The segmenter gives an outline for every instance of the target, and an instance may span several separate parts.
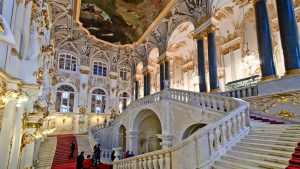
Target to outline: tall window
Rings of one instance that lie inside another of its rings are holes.
[[[73,56],[69,54],[60,54],[59,57],[59,69],[63,69],[72,71],[76,71],[77,64],[77,60],[76,57]]]
[[[126,81],[130,80],[130,70],[126,68],[120,68],[120,76],[122,80]]]
[[[92,93],[92,99],[91,108],[91,112],[99,114],[99,113],[103,113],[105,112],[106,96],[105,92],[103,90],[99,89],[95,89]]]
[[[57,89],[56,100],[56,111],[59,112],[73,112],[74,101],[74,97],[75,93],[73,88],[70,86],[66,85],[62,85]]]
[[[130,98],[129,94],[128,94],[125,92],[124,92],[120,94],[119,97],[119,109],[121,113],[122,113],[130,102]]]
[[[94,62],[93,70],[93,74],[96,75],[102,76],[106,76],[107,72],[107,67],[105,63],[99,62]]]

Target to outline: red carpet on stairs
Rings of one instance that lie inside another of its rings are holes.
[[[256,115],[250,115],[250,118],[254,120],[258,120],[264,122],[269,122],[271,124],[284,124],[284,122],[280,122],[278,121],[265,118],[254,116]]]
[[[286,169],[300,169],[300,141],[295,149],[295,151],[292,155],[292,157],[289,161],[289,165],[290,164],[287,168],[286,166]]]
[[[57,143],[56,150],[53,161],[52,165],[52,169],[76,169],[76,158],[78,154],[78,148],[75,135],[69,134],[65,135],[57,135]],[[68,157],[70,153],[70,146],[72,141],[75,141],[76,145],[76,146],[73,159],[69,159]]]

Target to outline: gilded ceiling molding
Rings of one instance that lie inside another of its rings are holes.
[[[222,55],[226,55],[231,52],[237,50],[241,48],[241,37],[238,36],[236,32],[236,36],[234,32],[233,36],[230,36],[232,34],[229,34],[229,37],[228,36],[226,40],[228,40],[228,41],[224,43],[224,44],[220,46],[222,51]]]
[[[218,21],[213,17],[211,17],[207,19],[206,18],[203,19],[206,19],[203,23],[202,18],[201,21],[201,25],[200,25],[197,27],[195,29],[193,33],[193,37],[196,39],[200,38],[201,40],[204,37],[206,37],[208,33],[213,32],[214,32],[219,29],[217,25],[218,25]]]

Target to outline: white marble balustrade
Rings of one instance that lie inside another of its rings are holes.
[[[201,149],[197,149],[194,155],[192,151],[190,156],[199,155],[199,164],[200,168],[206,168],[216,159],[221,155],[224,150],[244,135],[248,130],[249,132],[250,120],[247,105],[244,105],[214,123],[209,125],[198,131],[191,137],[176,145],[167,149],[157,151],[148,153],[134,157],[120,160],[113,162],[114,168],[119,169],[147,169],[151,168],[156,169],[170,169],[174,166],[178,166],[183,164],[187,161],[184,159],[178,160],[173,160],[172,155],[176,153],[183,151],[190,143],[195,142],[203,147],[209,147],[209,154]]]
[[[221,96],[231,97],[238,98],[243,98],[257,96],[258,94],[258,87],[256,86],[251,86],[253,87],[249,87],[235,90],[223,92],[224,93],[220,93]]]
[[[224,112],[228,112],[237,107],[237,103],[234,99],[227,97],[219,96],[212,94],[208,94],[196,92],[187,91],[174,89],[166,89],[164,90],[159,92],[142,98],[131,102],[119,117],[125,116],[127,114],[127,110],[131,108],[141,107],[150,104],[161,101],[162,100],[171,100],[180,102],[192,105],[198,107],[203,108],[208,110],[212,110]],[[102,124],[95,126],[92,127],[92,132],[98,131],[104,128],[111,126],[115,122],[109,122],[106,124]]]
[[[130,158],[120,160],[113,163],[114,167],[114,169],[171,169],[171,153],[167,151],[163,150],[158,150],[160,151],[157,151],[141,155]]]

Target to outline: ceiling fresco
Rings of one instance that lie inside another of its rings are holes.
[[[170,1],[171,0],[82,0],[81,7],[80,20],[83,24],[83,25],[90,33],[98,38],[111,43],[118,44],[130,44],[137,41],[141,36],[148,28]]]

